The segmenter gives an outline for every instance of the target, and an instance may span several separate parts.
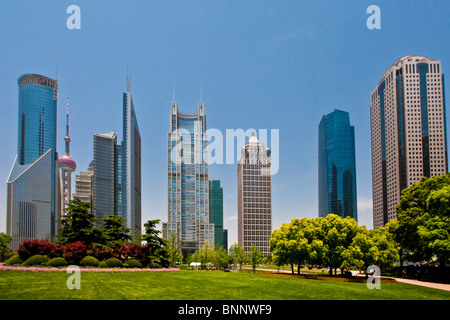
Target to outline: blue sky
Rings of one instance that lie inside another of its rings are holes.
[[[6,181],[17,151],[17,78],[23,73],[36,73],[55,77],[58,64],[60,85],[58,108],[58,150],[63,153],[66,97],[70,97],[71,113],[71,154],[78,163],[77,172],[85,170],[92,159],[93,133],[116,131],[122,140],[122,93],[126,88],[127,65],[132,69],[132,94],[142,136],[143,221],[156,218],[167,221],[166,143],[173,88],[181,112],[196,113],[201,94],[206,105],[207,127],[219,129],[225,134],[225,129],[279,129],[280,143],[280,165],[278,173],[273,176],[273,228],[296,217],[317,217],[317,129],[321,116],[337,109],[348,111],[356,132],[356,153],[359,223],[372,229],[372,207],[369,110],[370,94],[387,68],[397,59],[406,54],[418,54],[442,61],[444,75],[450,67],[450,31],[448,25],[449,1],[392,1],[370,0],[315,1],[211,0],[185,1],[90,1],[72,0],[68,1],[1,1],[0,6],[0,98],[0,142],[2,149],[0,160],[0,178],[5,184],[0,190],[0,232],[6,231]],[[236,165],[223,165],[210,166],[210,179],[220,179],[224,188],[224,227],[229,229],[229,243],[237,242],[237,198]],[[81,30],[70,30],[66,27],[67,7],[74,4],[81,8]],[[374,4],[381,8],[381,30],[370,30],[366,27],[367,7]]]

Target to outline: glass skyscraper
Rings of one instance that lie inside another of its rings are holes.
[[[17,155],[7,182],[7,233],[13,237],[11,248],[15,249],[24,239],[46,239],[54,242],[57,229],[57,221],[60,216],[60,184],[59,179],[58,156],[56,151],[57,103],[58,81],[41,75],[33,74],[25,74],[18,78],[19,91],[18,114],[18,136]]]
[[[351,217],[357,220],[357,198],[356,179],[355,156],[355,149],[354,126],[350,125],[349,113],[339,110],[335,110],[329,114],[322,117],[319,126],[319,135],[318,156],[319,166],[318,170],[319,200],[319,208],[318,217],[324,217],[331,213],[337,214],[342,217]]]
[[[104,218],[108,215],[118,215],[118,196],[117,190],[120,180],[117,174],[118,168],[118,157],[121,157],[121,150],[117,144],[117,134],[114,132],[98,133],[94,135],[94,159],[92,163],[93,170],[92,181],[92,203],[93,207],[92,211],[98,220],[97,225],[102,224]]]
[[[118,191],[118,207],[119,215],[127,219],[127,227],[131,229],[131,236],[141,236],[141,217],[142,213],[141,202],[141,138],[136,115],[130,90],[130,85],[127,91],[123,93],[123,140],[121,145],[122,153],[121,157],[118,161],[118,167],[120,171],[118,175],[121,179],[121,184]]]
[[[210,223],[208,202],[209,192],[207,146],[205,104],[198,104],[198,114],[187,114],[178,112],[178,106],[176,102],[171,102],[170,129],[168,135],[168,222],[163,223],[163,235],[166,240],[175,232],[181,242],[182,252],[184,256],[199,250],[207,240],[210,245],[214,245],[214,224]]]
[[[223,216],[223,189],[220,184],[220,180],[213,180],[209,182],[209,221],[214,224],[214,244],[210,245],[214,246],[218,245],[226,248],[226,244],[224,242]]]

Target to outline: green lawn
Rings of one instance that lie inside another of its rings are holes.
[[[241,272],[192,271],[134,273],[81,273],[81,289],[69,290],[66,286],[66,281],[70,275],[63,272],[42,272],[12,271],[0,271],[0,299],[106,299],[110,300],[119,299],[194,300],[198,299],[213,300],[227,300],[308,299],[344,299],[348,300],[357,299],[450,299],[450,292],[401,283],[381,283],[381,289],[368,290],[365,283],[358,283],[290,278],[269,277],[251,273]]]

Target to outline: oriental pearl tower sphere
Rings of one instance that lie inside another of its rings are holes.
[[[68,204],[71,200],[71,187],[72,183],[71,178],[72,174],[76,169],[76,163],[74,159],[70,155],[70,145],[71,139],[69,135],[69,100],[67,100],[66,126],[65,147],[65,155],[62,155],[59,159],[59,166],[61,170],[62,186],[61,190],[62,194],[62,216],[66,215],[65,214],[65,210]]]

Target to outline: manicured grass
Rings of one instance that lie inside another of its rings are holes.
[[[450,299],[450,292],[401,283],[382,283],[379,290],[367,288],[365,283],[358,283],[303,279],[271,277],[245,272],[193,271],[160,272],[150,273],[81,273],[81,289],[69,290],[65,284],[70,275],[63,272],[34,272],[9,270],[0,272],[0,299],[106,299],[110,300],[121,299],[176,300],[256,300],[279,299],[283,300],[298,299],[346,300],[395,299]]]

